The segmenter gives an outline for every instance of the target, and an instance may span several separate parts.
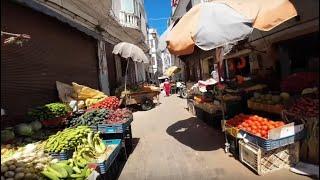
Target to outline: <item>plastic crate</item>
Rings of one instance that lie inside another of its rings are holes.
[[[56,153],[52,152],[49,152],[49,155],[53,157],[54,159],[63,160],[67,160],[71,158],[73,154],[74,150],[68,150],[70,151]]]
[[[254,135],[240,129],[239,133],[243,136],[246,134],[245,138],[250,142],[260,147],[266,151],[268,151],[284,146],[291,144],[292,144],[296,141],[303,139],[305,135],[305,130],[303,130],[292,136],[286,137],[275,140],[269,139],[271,140],[264,139],[260,137]]]
[[[130,118],[126,123],[120,124],[100,124],[97,126],[97,130],[104,134],[120,133],[124,133],[125,129],[129,126],[130,126],[130,125],[133,120],[133,118]]]
[[[239,157],[240,161],[248,166],[255,171],[258,175],[262,175],[278,170],[285,168],[289,168],[290,166],[294,165],[299,162],[299,153],[300,143],[298,142],[279,148],[275,149],[271,151],[265,151],[257,146],[251,143],[244,143],[241,139],[239,142]]]
[[[112,164],[118,155],[120,151],[121,147],[121,139],[112,139],[110,140],[103,140],[103,143],[107,145],[116,145],[116,147],[111,154],[107,157],[106,158],[103,162],[98,162],[88,163],[88,167],[96,169],[100,174],[102,174],[106,173],[108,169]]]

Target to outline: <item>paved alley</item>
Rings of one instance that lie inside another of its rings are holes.
[[[134,113],[134,121],[132,125],[133,137],[137,145],[125,165],[119,178],[121,180],[191,180],[228,179],[260,179],[309,179],[309,178],[291,173],[289,170],[282,170],[263,176],[258,176],[240,162],[229,155],[224,153],[224,137],[223,133],[208,126],[204,123],[191,115],[186,109],[186,101],[175,96],[169,97],[161,97],[161,104],[152,110],[145,112],[142,111]]]

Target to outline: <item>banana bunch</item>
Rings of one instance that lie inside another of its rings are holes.
[[[73,164],[79,167],[84,167],[87,163],[92,162],[99,158],[102,154],[103,155],[106,149],[106,146],[102,141],[99,136],[100,134],[99,132],[94,134],[93,132],[89,132],[87,138],[83,138],[81,144],[77,146],[76,150],[73,154],[72,161]]]
[[[41,172],[42,174],[43,175],[49,179],[54,180],[66,179],[70,179],[83,180],[91,174],[92,170],[87,167],[89,166],[86,166],[80,169],[79,167],[73,165],[69,160],[64,160],[66,161],[60,161],[60,162],[49,165]]]
[[[45,145],[45,151],[58,153],[59,152],[64,152],[71,149],[75,149],[78,145],[82,143],[81,139],[86,138],[88,134],[89,133],[93,131],[88,127],[86,126],[79,126],[76,128],[67,128],[62,131],[57,132],[55,135],[50,136]]]

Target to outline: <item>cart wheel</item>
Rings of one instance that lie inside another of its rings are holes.
[[[149,99],[145,99],[143,103],[142,102],[141,107],[143,111],[147,111],[151,109],[152,109],[154,103]]]
[[[187,89],[184,89],[180,90],[180,96],[185,99],[187,98],[188,94],[187,93]]]

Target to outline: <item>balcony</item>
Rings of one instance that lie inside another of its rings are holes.
[[[141,23],[139,18],[135,15],[131,13],[127,13],[122,11],[120,11],[119,18],[120,23],[122,26],[136,29],[140,29],[140,23]]]

